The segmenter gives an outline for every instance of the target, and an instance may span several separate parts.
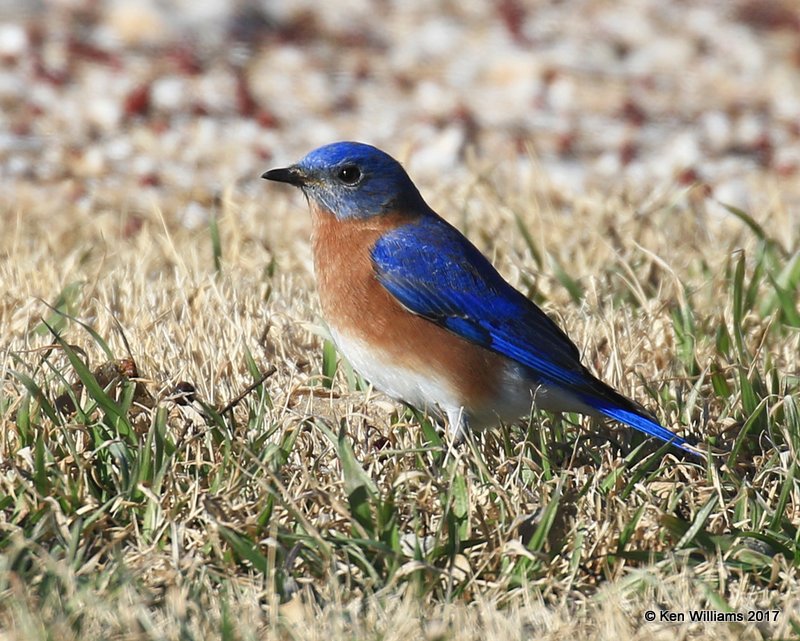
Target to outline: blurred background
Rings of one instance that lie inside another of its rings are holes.
[[[227,189],[263,198],[262,170],[294,161],[314,147],[343,138],[375,143],[403,161],[422,189],[468,175],[471,157],[485,167],[504,164],[537,171],[553,188],[574,194],[701,186],[701,198],[747,209],[776,202],[794,209],[800,202],[800,4],[795,0],[680,1],[534,0],[457,1],[402,0],[240,0],[0,0],[0,194],[7,205],[50,194],[56,200],[135,212],[159,204],[168,220],[191,228],[204,223],[215,198]]]

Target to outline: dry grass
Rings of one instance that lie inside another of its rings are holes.
[[[779,206],[710,216],[695,192],[672,192],[662,199],[629,194],[575,199],[549,190],[543,177],[474,169],[467,185],[421,185],[434,206],[463,228],[510,279],[559,319],[585,353],[584,361],[608,381],[652,408],[668,426],[714,443],[724,454],[714,466],[642,445],[622,430],[544,415],[482,435],[447,461],[434,427],[367,389],[325,344],[310,272],[307,217],[299,200],[267,184],[256,201],[232,192],[222,198],[216,227],[187,233],[175,224],[175,203],[156,203],[132,233],[123,197],[112,193],[80,206],[56,190],[30,189],[0,212],[5,228],[0,240],[0,638],[243,639],[632,639],[789,637],[800,632],[797,568],[800,497],[795,464],[800,437],[798,402],[798,222]],[[777,620],[736,623],[646,623],[646,610],[698,611],[778,611]]]

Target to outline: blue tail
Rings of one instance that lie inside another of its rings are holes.
[[[632,427],[646,434],[672,444],[684,451],[698,456],[701,453],[696,449],[692,448],[688,442],[683,438],[664,427],[654,420],[635,412],[622,408],[601,407],[597,410],[608,417]]]
[[[702,451],[694,447],[685,439],[659,424],[646,410],[601,381],[587,373],[591,377],[590,390],[580,395],[583,401],[598,412],[607,417],[620,422],[649,435],[671,444],[693,455],[703,457]]]

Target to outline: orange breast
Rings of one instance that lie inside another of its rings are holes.
[[[376,241],[383,234],[414,219],[400,214],[391,214],[363,220],[339,221],[330,213],[312,204],[314,263],[320,299],[326,320],[334,330],[380,349],[398,366],[420,372],[436,372],[446,377],[465,407],[482,407],[499,397],[505,363],[503,358],[405,310],[383,287],[375,278],[370,253]]]

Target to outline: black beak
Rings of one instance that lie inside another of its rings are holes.
[[[307,176],[302,170],[295,166],[284,168],[278,168],[269,170],[262,174],[262,178],[273,181],[286,183],[300,187],[304,186],[307,182]]]

